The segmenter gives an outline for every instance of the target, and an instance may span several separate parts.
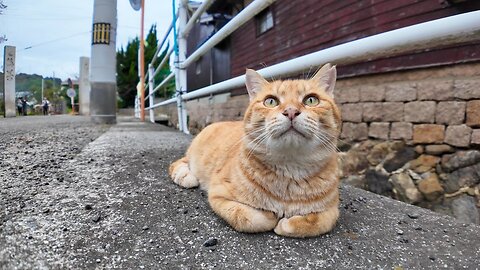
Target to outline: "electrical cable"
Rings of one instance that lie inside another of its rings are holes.
[[[93,32],[91,31],[85,31],[87,32],[83,32],[60,38],[58,38],[51,40],[35,44],[31,45],[17,51],[18,52],[24,51],[27,50],[40,46],[47,44],[53,43],[54,42],[63,40],[86,34],[90,34]]]

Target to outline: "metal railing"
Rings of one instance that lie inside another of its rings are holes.
[[[416,50],[461,43],[480,39],[480,11],[474,11],[402,28],[367,37],[305,55],[258,70],[260,74],[267,78],[279,76],[298,74],[313,67],[329,62],[339,65],[355,63],[362,61],[385,57]],[[155,73],[149,75],[149,91],[150,105],[146,110],[150,110],[150,119],[153,120],[153,109],[177,102],[179,129],[188,134],[186,107],[184,103],[188,100],[226,92],[244,85],[245,81],[245,75],[238,76],[206,87],[187,92],[186,85],[186,68],[206,53],[230,34],[274,2],[276,0],[255,0],[238,14],[214,35],[187,58],[186,53],[186,38],[194,23],[213,1],[205,1],[187,22],[187,0],[182,0],[179,9],[178,26],[180,33],[177,37],[178,41],[178,54],[176,55],[174,67],[175,72],[170,75],[154,88],[154,84],[150,84]],[[176,80],[176,97],[154,104],[152,94],[174,76]]]

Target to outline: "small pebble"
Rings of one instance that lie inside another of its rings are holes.
[[[199,229],[195,228],[191,230],[192,233],[196,233],[199,231],[197,230]]]
[[[419,218],[419,214],[415,213],[409,213],[407,214],[409,218],[414,219],[418,219]]]
[[[144,226],[143,228],[142,226],[142,230],[145,230],[143,231],[148,230],[149,230],[149,227],[148,226]]]
[[[95,215],[92,219],[93,223],[94,221],[95,223],[100,221],[101,220],[101,216],[102,215],[99,214]]]
[[[209,247],[217,245],[218,241],[216,238],[212,238],[210,239],[209,239],[202,244],[204,245],[202,246]]]
[[[401,230],[397,230],[397,234],[399,235],[403,235],[405,233]]]
[[[99,263],[102,261],[100,259],[96,259],[96,262]]]

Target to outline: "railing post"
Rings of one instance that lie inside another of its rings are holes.
[[[153,92],[154,82],[154,67],[150,64],[149,63],[148,70],[148,78],[149,88],[148,86],[149,94],[149,107],[152,107],[154,104],[154,96]],[[150,108],[149,113],[150,121],[153,123],[155,123],[154,113],[154,109]]]
[[[179,23],[179,29],[175,34],[177,39],[178,51],[175,56],[176,68],[175,70],[176,74],[177,106],[178,114],[179,128],[183,133],[189,134],[187,121],[187,117],[186,102],[181,98],[182,94],[186,93],[187,85],[187,74],[186,69],[180,67],[181,63],[186,60],[187,48],[187,43],[186,38],[181,35],[177,35],[185,28],[188,20],[187,15],[187,10],[188,0],[181,0],[179,11],[179,15],[178,19]]]
[[[139,118],[140,117],[139,110],[139,99],[138,95],[135,96],[134,107],[134,116],[135,118]]]

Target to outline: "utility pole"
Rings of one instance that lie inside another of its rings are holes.
[[[116,110],[117,96],[116,73],[116,41],[117,19],[117,0],[94,0],[93,22],[92,31],[92,44],[90,62],[90,113],[92,122],[102,124],[112,124],[116,123]]]
[[[41,100],[43,103],[44,95],[44,79],[42,75],[41,86]]]

